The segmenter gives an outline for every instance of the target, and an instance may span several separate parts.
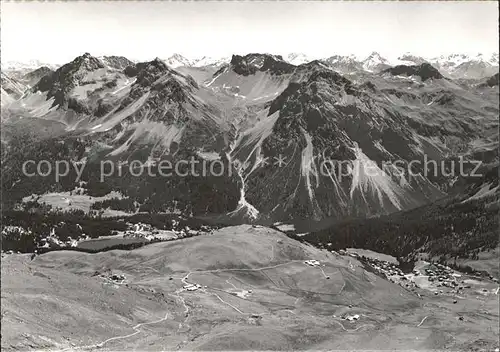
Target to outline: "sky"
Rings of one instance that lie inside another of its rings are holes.
[[[498,51],[498,5],[497,1],[479,2],[370,2],[364,1],[346,2],[282,1],[214,1],[192,2],[143,1],[13,2],[1,1],[1,58],[3,62],[36,60],[56,64],[65,63],[87,51],[94,56],[107,55],[122,55],[134,60],[148,60],[156,57],[165,58],[176,52],[190,58],[206,56],[221,57],[254,52],[286,55],[292,52],[304,53],[312,58],[322,58],[337,54],[367,56],[374,50],[390,58],[407,52],[427,57],[432,57],[450,53],[487,54]]]

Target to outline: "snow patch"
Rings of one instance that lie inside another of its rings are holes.
[[[169,152],[171,144],[174,142],[180,143],[181,138],[185,127],[180,127],[173,125],[165,125],[162,123],[144,120],[129,127],[134,130],[134,133],[119,147],[110,153],[109,156],[115,156],[128,150],[128,149],[134,142],[141,141],[141,143],[149,143],[154,144],[159,148],[163,148],[162,154],[163,153]]]
[[[233,211],[228,213],[229,216],[231,216],[243,213],[249,218],[253,220],[257,219],[259,215],[259,211],[252,205],[247,201],[245,197],[246,179],[243,175],[244,169],[244,165],[240,165],[242,166],[236,168],[237,173],[240,179],[241,184],[240,191],[240,198],[238,202],[237,208]],[[232,161],[230,153],[226,153],[230,165],[234,165]]]
[[[485,183],[478,192],[469,198],[461,202],[461,203],[465,203],[474,200],[482,199],[483,198],[493,196],[499,189],[499,185],[496,185],[498,186],[492,188],[492,183]]]
[[[314,150],[312,142],[312,138],[306,131],[302,129],[302,132],[306,140],[306,147],[303,149],[301,157],[301,175],[305,178],[306,186],[309,197],[311,201],[313,201],[314,195],[311,183],[311,175],[316,178],[316,187],[319,182],[319,175],[317,171],[316,166],[314,162]]]
[[[366,199],[365,195],[370,191],[376,196],[379,201],[380,206],[384,208],[384,199],[387,199],[399,210],[403,209],[397,194],[397,186],[391,179],[384,170],[380,169],[376,163],[367,157],[356,144],[354,151],[356,158],[353,162],[353,167],[351,171],[352,175],[352,182],[350,190],[350,195],[352,200],[355,190],[359,190],[363,198]]]
[[[138,111],[143,105],[146,101],[149,96],[150,92],[148,91],[137,100],[133,103],[128,106],[117,113],[114,111],[111,112],[102,119],[102,126],[98,129],[96,129],[96,132],[104,132],[109,130],[115,126],[124,119]]]
[[[121,87],[111,93],[113,95],[115,95],[121,91],[127,88],[132,87],[130,86],[136,82],[136,78],[130,79],[127,78]]]

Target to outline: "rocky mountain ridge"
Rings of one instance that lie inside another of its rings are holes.
[[[139,64],[119,57],[96,58],[87,53],[42,78],[34,87],[3,108],[12,117],[10,127],[25,116],[44,123],[63,123],[68,139],[75,139],[86,151],[80,158],[95,160],[130,160],[134,158],[155,164],[165,158],[194,156],[199,160],[218,160],[234,173],[223,181],[229,193],[218,193],[225,199],[217,211],[248,221],[268,219],[301,223],[350,216],[373,216],[411,208],[434,200],[446,194],[450,178],[442,175],[435,176],[402,177],[393,166],[382,170],[383,162],[401,161],[404,169],[412,160],[422,160],[427,155],[440,162],[462,154],[490,153],[498,139],[495,135],[497,107],[495,100],[496,88],[446,79],[431,64],[401,65],[378,72],[374,63],[386,64],[375,52],[367,62],[373,71],[344,76],[331,65],[343,61],[338,56],[329,62],[317,60],[296,66],[288,63],[279,55],[259,54],[237,55],[203,81],[172,68],[160,58]],[[197,205],[192,194],[182,201],[206,216],[201,206],[209,197]],[[138,197],[137,203],[162,202],[162,191],[152,197]],[[126,185],[117,179],[106,188],[127,192]],[[141,179],[134,197],[153,185]],[[325,163],[333,160],[342,162],[327,171],[322,169]],[[164,201],[166,208],[176,207],[177,201]],[[366,172],[366,167],[378,170],[375,176]],[[90,189],[98,186],[95,180],[88,179]],[[233,170],[234,163],[246,165]],[[282,159],[284,164],[276,167],[275,162]],[[482,118],[480,124],[471,114]],[[175,179],[172,184],[187,180]],[[200,178],[200,185],[209,181]],[[188,187],[195,186],[191,178]],[[19,177],[12,175],[12,183]]]

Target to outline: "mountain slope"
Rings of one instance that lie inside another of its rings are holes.
[[[452,195],[427,205],[409,211],[396,213],[378,218],[341,221],[326,229],[310,233],[304,238],[311,243],[331,243],[333,249],[349,247],[364,248],[411,260],[427,259],[431,258],[444,260],[453,263],[467,258],[467,264],[474,267],[476,262],[491,251],[497,250],[499,244],[498,233],[498,202],[500,194],[498,182],[498,165],[492,168],[486,168],[481,171],[482,177],[471,177],[464,179],[463,186]],[[494,254],[487,265],[479,264],[491,274],[498,277],[499,271]]]
[[[31,87],[38,83],[42,77],[52,74],[54,71],[50,69],[50,68],[46,66],[41,66],[43,67],[38,68],[35,70],[27,73],[22,77],[22,81],[26,83],[27,85]]]
[[[360,125],[379,134],[382,139],[384,134],[397,133],[381,121],[388,118],[385,112],[375,113],[377,102],[371,100],[368,94],[354,86],[351,82],[334,72],[322,67],[313,67],[307,79],[303,79],[300,83],[292,82],[283,93],[274,100],[270,107],[269,117],[279,110],[279,116],[275,122],[271,133],[262,144],[263,157],[273,162],[281,155],[286,159],[286,166],[279,168],[269,167],[250,172],[257,173],[249,180],[248,198],[251,204],[259,204],[264,212],[279,216],[318,220],[328,217],[339,217],[356,214],[361,215],[389,212],[408,207],[419,202],[414,198],[421,190],[413,190],[411,185],[401,186],[397,179],[379,169],[375,176],[365,173],[365,168],[376,167],[366,153],[365,144],[359,131]],[[372,158],[378,154],[371,150],[367,150]],[[343,161],[338,165],[328,164],[336,161]],[[381,161],[382,155],[378,151],[379,157],[376,162]],[[375,128],[372,121],[376,122]]]
[[[19,98],[23,95],[26,89],[26,87],[23,83],[16,79],[11,77],[6,74],[2,72],[1,75],[1,87],[3,91],[14,99],[18,99]]]
[[[390,79],[377,79],[357,85],[329,69],[319,61],[297,67],[288,87],[270,104],[267,121],[256,126],[254,138],[249,133],[237,143],[231,157],[250,164],[243,173],[246,181],[246,200],[263,214],[289,221],[374,215],[413,207],[443,196],[449,181],[438,169],[435,177],[424,172],[422,165],[411,171],[416,175],[408,178],[408,172],[402,177],[396,168],[390,165],[383,169],[383,162],[400,161],[404,166],[413,160],[431,159],[446,162],[449,156],[470,143],[490,136],[489,143],[498,143],[494,132],[498,125],[494,118],[496,109],[494,100],[483,100],[482,93],[468,93],[460,87],[441,79],[438,72],[432,70],[435,80],[429,83],[421,83],[397,77]],[[471,119],[465,120],[472,110],[487,117],[484,125],[478,125]],[[338,162],[332,170],[322,170],[326,164],[331,167],[331,161]],[[281,167],[276,167],[281,155],[286,160]],[[426,78],[427,67],[424,63],[421,74]],[[486,112],[484,103],[491,111]]]
[[[135,63],[125,57],[121,56],[104,56],[99,58],[105,65],[111,68],[113,68],[120,71],[123,70],[129,66],[133,66],[134,64]]]
[[[257,101],[261,102],[274,98],[279,92],[285,88],[291,76],[295,70],[296,67],[286,62],[279,56],[275,56],[264,54],[249,54],[245,56],[233,55],[230,64],[222,67],[213,75],[213,79],[207,83],[208,87],[224,94],[242,98],[253,103]]]

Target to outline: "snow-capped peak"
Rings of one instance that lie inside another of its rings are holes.
[[[192,66],[196,67],[213,66],[221,66],[221,65],[229,63],[230,59],[229,57],[217,58],[206,56],[201,57],[203,58],[192,60]]]
[[[306,54],[300,53],[291,53],[286,56],[286,61],[291,64],[295,65],[299,65],[307,63],[312,61],[314,60],[310,58],[305,55]]]
[[[349,55],[334,55],[328,58],[327,60],[334,62],[341,62],[357,60],[359,59],[353,54]]]
[[[412,66],[415,65],[419,65],[428,61],[424,58],[420,56],[412,54],[412,53],[407,52],[403,54],[394,59],[389,59],[390,61],[391,66],[404,65]]]
[[[43,66],[48,67],[54,70],[56,69],[61,65],[45,63],[38,60],[27,60],[25,61],[9,61],[1,63],[1,71],[18,71],[25,70],[29,71],[37,69]]]
[[[176,68],[182,66],[192,66],[192,61],[183,56],[179,54],[176,53],[171,56],[168,59],[164,60],[166,64],[172,68]]]
[[[383,67],[389,66],[390,65],[388,60],[383,57],[377,52],[372,52],[363,62],[363,69],[370,72],[381,69]]]
[[[229,62],[230,58],[225,57],[221,58],[217,58],[206,56],[200,57],[202,58],[189,59],[179,54],[174,54],[166,60],[164,60],[166,64],[172,68],[183,67],[181,66],[188,67],[193,67],[216,66],[220,66]]]
[[[460,54],[456,53],[454,54],[446,55],[442,55],[438,57],[432,58],[431,61],[437,63],[441,65],[452,66],[457,66],[465,62],[471,61],[472,59],[469,55],[465,54]]]
[[[491,55],[481,54],[482,53],[469,55],[469,54],[454,53],[449,55],[443,55],[430,59],[429,62],[450,77],[459,78],[482,78],[491,76],[498,71],[498,52]]]
[[[482,62],[487,63],[493,65],[498,65],[498,53],[493,53],[491,56],[480,53],[474,55],[462,54],[458,53],[454,53],[449,55],[443,55],[430,59],[430,61],[443,65],[452,66],[457,66],[463,63],[470,62]]]
[[[365,59],[368,60],[373,60],[381,62],[386,61],[386,59],[382,57],[379,53],[374,51]]]

